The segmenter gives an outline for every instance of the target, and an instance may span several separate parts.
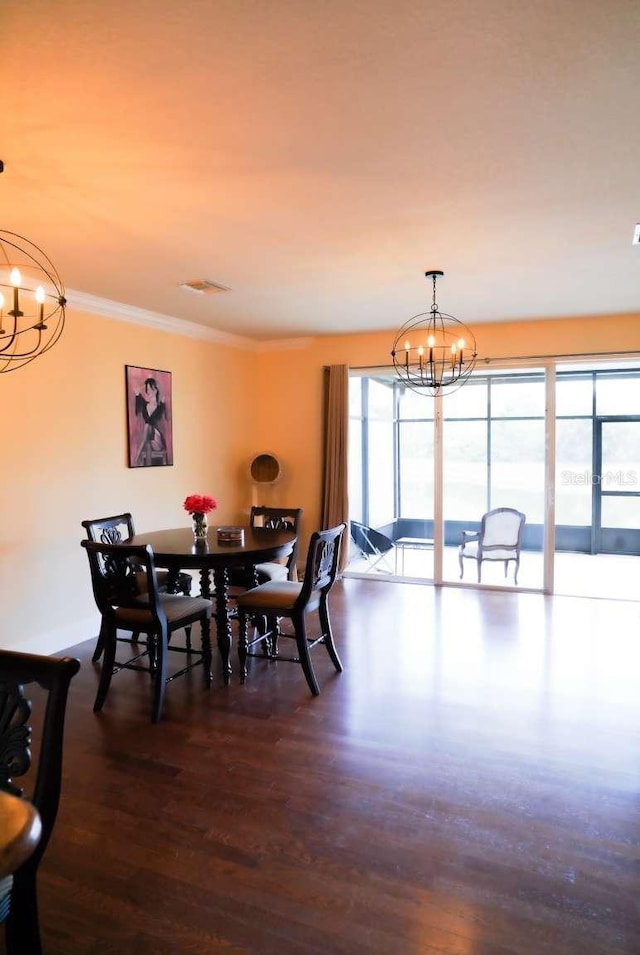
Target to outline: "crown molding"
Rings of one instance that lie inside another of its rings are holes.
[[[314,340],[313,336],[287,339],[257,340],[214,329],[183,319],[102,298],[68,288],[66,294],[68,306],[74,309],[125,322],[144,326],[168,333],[178,334],[186,337],[215,342],[244,350],[257,351],[270,351],[299,350],[309,347]]]
[[[74,309],[133,324],[140,325],[164,332],[178,334],[186,337],[221,343],[242,349],[257,350],[259,343],[247,338],[207,327],[190,321],[124,304],[67,288],[66,295],[68,306]]]

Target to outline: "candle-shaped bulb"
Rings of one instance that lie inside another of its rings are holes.
[[[463,338],[460,338],[458,341],[458,348],[461,350],[463,350],[465,346],[465,342]]]
[[[454,343],[451,345],[451,349],[452,355],[455,355],[457,351],[457,347],[456,343]]]
[[[13,307],[9,314],[13,315],[16,319],[24,314],[20,311],[19,304],[19,288],[21,281],[21,275],[19,270],[17,267],[13,267],[10,273],[10,281],[13,287]]]
[[[35,298],[39,305],[39,324],[43,326],[43,308],[45,300],[45,294],[44,290],[42,286],[37,286],[35,293]]]
[[[429,363],[431,378],[433,379],[434,374],[433,353],[433,348],[435,344],[435,338],[432,334],[428,336],[429,356]]]
[[[407,352],[410,350],[410,343],[408,339],[405,341],[404,347]]]
[[[4,296],[1,292],[0,294],[0,310],[4,307],[5,301]]]

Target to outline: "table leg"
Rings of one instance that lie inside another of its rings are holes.
[[[202,642],[203,664],[205,687],[210,689],[212,681],[212,660],[210,634],[210,621],[207,619],[202,621]],[[204,569],[200,571],[200,587],[201,595],[207,599],[211,599],[211,593],[209,571]]]
[[[229,617],[228,590],[228,576],[226,568],[218,567],[213,570],[215,587],[216,605],[217,635],[217,642],[222,662],[223,680],[225,685],[229,684],[231,675],[230,656],[231,640],[232,636],[231,623]]]

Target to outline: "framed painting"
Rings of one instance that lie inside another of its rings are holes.
[[[125,369],[127,410],[128,464],[129,468],[173,465],[172,412],[171,372],[127,365]]]

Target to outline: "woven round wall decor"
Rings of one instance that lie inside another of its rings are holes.
[[[252,459],[249,468],[249,475],[252,481],[256,484],[263,485],[267,484],[271,485],[276,483],[282,478],[282,469],[279,461],[276,456],[270,453],[261,453]]]

